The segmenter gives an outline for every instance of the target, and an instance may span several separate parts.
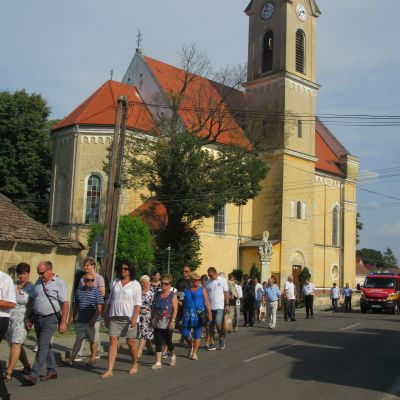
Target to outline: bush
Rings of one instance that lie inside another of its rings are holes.
[[[250,278],[253,279],[257,278],[260,283],[261,281],[261,273],[258,269],[255,263],[253,263],[249,273]]]
[[[151,268],[151,264],[154,259],[154,253],[152,243],[152,237],[146,224],[142,221],[140,217],[121,216],[119,220],[118,239],[117,246],[116,265],[118,265],[123,261],[130,261],[134,266],[138,277],[144,274],[149,274]],[[97,233],[104,233],[104,226],[101,224],[93,224],[88,236],[88,244],[92,245]]]
[[[243,276],[243,271],[240,269],[234,269],[232,272],[232,274],[236,279],[239,284],[242,280]]]

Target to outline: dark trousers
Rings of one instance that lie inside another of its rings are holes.
[[[344,300],[345,308],[345,312],[351,312],[352,309],[351,304],[351,296],[345,296]]]
[[[253,325],[254,309],[254,303],[255,299],[251,297],[252,298],[246,299],[244,301],[243,306],[244,324],[252,326]]]
[[[162,347],[163,341],[164,341],[169,351],[171,352],[174,350],[174,346],[172,342],[172,339],[173,331],[169,329],[160,329],[156,328],[154,329],[154,333],[156,352],[162,352]]]
[[[333,312],[336,312],[337,311],[338,303],[338,298],[332,298],[331,300],[332,304]]]
[[[37,379],[43,373],[43,369],[46,364],[47,368],[47,372],[56,374],[56,362],[54,352],[51,346],[51,339],[58,325],[58,319],[55,313],[40,319],[35,319],[34,324],[35,331],[37,338],[38,348],[30,375]]]
[[[7,317],[0,317],[0,343],[5,336],[7,332],[9,324],[9,318]],[[10,399],[10,395],[4,382],[2,378],[0,381],[0,399]],[[0,362],[0,377],[3,377],[3,372],[2,367]]]
[[[313,305],[314,295],[306,295],[304,299],[305,299],[305,303],[306,313],[307,317],[313,316]]]
[[[284,318],[286,320],[290,318],[291,320],[295,320],[295,299],[291,300],[285,299]]]

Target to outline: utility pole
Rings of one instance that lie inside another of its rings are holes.
[[[170,261],[171,251],[171,247],[172,246],[168,245],[167,249],[166,249],[168,253],[167,264],[167,273],[170,274]]]
[[[121,182],[123,158],[123,154],[125,142],[128,96],[119,96],[117,103],[116,117],[114,135],[111,149],[109,171],[109,176],[107,197],[106,212],[104,226],[104,242],[106,255],[102,260],[102,264],[105,278],[110,282],[114,268],[117,244],[119,210],[120,198],[122,193]]]

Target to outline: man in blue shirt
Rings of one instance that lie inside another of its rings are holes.
[[[276,316],[277,310],[280,305],[280,299],[281,293],[278,286],[276,284],[276,279],[273,275],[269,280],[267,285],[264,290],[263,299],[266,304],[267,310],[267,324],[270,329],[275,329],[276,325]]]
[[[99,321],[102,311],[104,300],[99,289],[94,287],[95,277],[93,273],[88,273],[83,277],[84,281],[84,286],[77,289],[74,296],[73,307],[73,312],[70,317],[69,324],[76,322],[75,328],[76,332],[76,339],[69,359],[62,360],[65,364],[72,366],[77,355],[81,347],[83,341],[86,337],[90,343],[91,351],[91,357],[89,361],[89,365],[94,365],[96,360],[97,347],[97,343],[95,340],[95,334],[96,332],[95,325],[100,323]]]
[[[345,310],[345,312],[350,312],[352,311],[351,302],[353,290],[349,287],[349,283],[346,283],[346,285],[344,289],[342,290],[342,294],[344,298]]]

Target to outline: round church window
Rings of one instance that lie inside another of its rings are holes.
[[[331,274],[333,279],[338,279],[339,277],[339,267],[337,265],[333,265],[331,269]]]

